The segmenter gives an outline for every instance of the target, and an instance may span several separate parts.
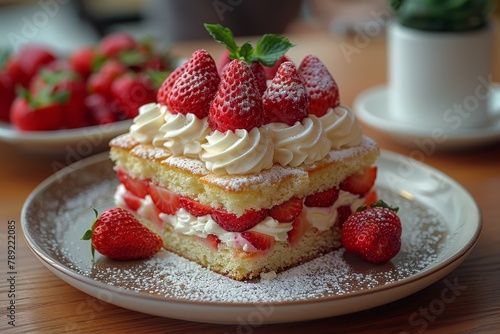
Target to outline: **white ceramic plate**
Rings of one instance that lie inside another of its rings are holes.
[[[422,289],[448,274],[463,261],[475,245],[481,230],[480,212],[475,201],[464,188],[444,174],[423,164],[389,152],[383,152],[378,162],[379,174],[376,186],[381,196],[391,204],[399,206],[403,225],[402,248],[399,254],[385,265],[373,265],[362,261],[341,249],[279,274],[274,280],[255,280],[248,282],[238,282],[212,272],[166,251],[159,252],[152,259],[126,262],[113,261],[97,254],[94,264],[91,260],[89,243],[79,239],[93,221],[92,205],[100,211],[113,206],[113,193],[117,184],[112,165],[105,153],[78,162],[55,174],[38,186],[26,200],[22,213],[22,227],[29,246],[44,265],[60,278],[77,288],[97,298],[122,307],[150,314],[179,319],[211,323],[256,324],[298,321],[329,317],[367,309],[402,298]]]
[[[110,124],[98,126],[92,126],[74,129],[66,129],[51,131],[21,132],[16,130],[9,124],[4,122],[0,122],[0,141],[16,146],[20,150],[30,153],[62,157],[71,155],[71,161],[97,153],[109,149],[108,142],[117,135],[127,132],[133,120],[125,120]]]
[[[493,144],[500,141],[500,87],[492,84],[491,106],[493,117],[491,124],[487,127],[479,129],[458,129],[452,132],[437,132],[431,128],[426,128],[414,127],[402,124],[391,119],[388,108],[388,87],[384,85],[380,85],[369,89],[359,95],[355,100],[353,105],[356,115],[360,121],[371,127],[379,130],[387,134],[396,140],[406,145],[419,148],[425,150],[437,149],[446,150],[457,150],[468,149]]]

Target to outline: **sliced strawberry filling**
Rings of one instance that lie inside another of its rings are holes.
[[[356,208],[352,207],[354,203],[373,202],[377,197],[376,192],[372,189],[376,178],[376,167],[369,167],[363,173],[351,175],[338,186],[321,192],[312,194],[304,198],[294,197],[269,209],[248,210],[239,216],[220,208],[213,208],[200,203],[193,199],[182,196],[149,181],[132,177],[122,170],[118,170],[118,177],[126,190],[120,194],[121,201],[131,210],[153,221],[160,227],[165,223],[165,215],[176,221],[179,210],[183,209],[196,220],[204,221],[213,220],[218,226],[220,235],[216,235],[212,231],[200,233],[210,247],[216,249],[223,243],[232,243],[234,247],[250,248],[249,252],[265,252],[272,248],[276,240],[284,241],[286,239],[277,239],[269,230],[269,226],[260,230],[259,225],[270,219],[287,232],[285,236],[288,243],[292,246],[297,245],[310,228],[315,227],[320,231],[330,228],[336,224],[342,225]],[[323,215],[328,222],[319,224],[314,218],[308,217],[311,212]],[[221,234],[228,234],[233,240],[225,242]],[[241,239],[246,240],[251,247],[243,246]]]

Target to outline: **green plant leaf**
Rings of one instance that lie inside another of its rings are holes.
[[[283,56],[290,48],[294,46],[287,38],[281,36],[270,34],[266,34],[257,42],[255,51],[255,55],[256,59],[266,66],[273,66],[275,62]]]
[[[214,39],[217,43],[225,44],[228,49],[229,50],[236,55],[238,55],[239,48],[236,44],[232,31],[228,28],[226,28],[219,24],[209,24],[205,23],[204,25],[206,29]]]

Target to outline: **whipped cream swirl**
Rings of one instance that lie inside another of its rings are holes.
[[[142,143],[150,143],[154,141],[156,137],[161,135],[158,131],[165,122],[164,116],[167,112],[167,107],[154,103],[150,103],[142,106],[138,109],[139,114],[134,118],[133,123],[130,128],[131,135],[137,142]]]
[[[264,126],[270,130],[274,145],[274,151],[273,162],[278,163],[284,166],[288,165],[293,167],[297,167],[303,163],[310,164],[322,159],[327,155],[331,147],[331,143],[324,132],[322,123],[315,115],[311,115],[307,118],[303,118],[302,122],[296,122],[293,126],[289,126],[283,123],[271,123]]]
[[[210,132],[206,118],[200,119],[195,115],[191,113],[183,114],[173,114],[167,112],[164,118],[165,122],[159,129],[160,135],[153,140],[153,146],[162,146],[170,150],[174,156],[179,156],[183,155],[192,158],[198,158],[202,151],[201,145],[206,142],[206,137]]]
[[[218,175],[229,174],[238,174],[257,173],[265,169],[271,168],[273,164],[273,143],[267,129],[263,128],[254,128],[249,132],[245,130],[228,131],[224,134],[217,130],[206,137],[208,142],[202,145],[203,151],[200,158],[205,161],[207,169]]]
[[[362,140],[362,130],[355,118],[354,114],[348,109],[344,107],[338,107],[334,109],[330,108],[325,115],[323,115],[320,119],[327,137],[332,142],[332,149],[336,150],[356,146],[360,144]]]

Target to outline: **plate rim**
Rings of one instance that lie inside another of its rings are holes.
[[[166,296],[153,295],[121,288],[103,283],[75,272],[54,260],[37,245],[32,236],[27,233],[28,229],[27,212],[32,201],[61,177],[78,171],[94,164],[109,162],[109,152],[103,152],[79,161],[62,169],[44,180],[32,191],[26,199],[21,212],[21,225],[24,237],[30,249],[41,262],[50,269],[55,269],[62,275],[68,276],[69,278],[91,286],[98,289],[102,289],[124,296],[148,301],[175,304],[186,304],[198,307],[229,307],[241,309],[255,306],[256,302],[221,302],[180,299]],[[457,181],[441,171],[422,162],[413,159],[412,163],[433,173],[440,175],[459,188],[471,201],[476,210],[477,221],[473,222],[475,229],[470,234],[467,242],[463,245],[453,254],[442,260],[433,263],[428,267],[410,276],[388,284],[365,290],[361,290],[340,295],[333,295],[311,299],[259,302],[262,305],[272,305],[276,307],[290,307],[329,302],[380,293],[388,290],[397,289],[410,284],[415,283],[443,271],[448,267],[457,264],[450,271],[455,269],[470,253],[478,241],[482,230],[482,215],[478,204],[471,194]],[[387,150],[381,150],[380,160],[382,157],[393,160],[403,156]],[[392,300],[397,300],[423,289],[420,288]],[[57,275],[61,279],[79,290],[83,290],[70,283],[61,276]],[[431,280],[426,286],[437,281]],[[444,273],[441,277],[448,274]],[[367,308],[359,308],[362,310]]]

